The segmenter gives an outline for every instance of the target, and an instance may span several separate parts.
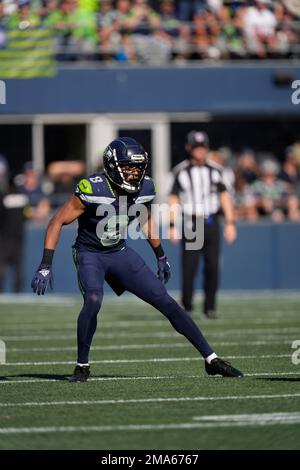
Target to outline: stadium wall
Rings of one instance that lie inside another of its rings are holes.
[[[203,112],[235,114],[264,113],[299,113],[299,106],[293,105],[291,99],[292,93],[291,82],[300,78],[300,67],[277,65],[272,66],[232,65],[182,67],[136,68],[131,67],[105,68],[61,68],[55,77],[17,80],[11,79],[6,81],[6,105],[0,106],[0,114],[27,115],[49,113],[116,113],[144,112]]]
[[[225,290],[256,290],[300,289],[300,247],[299,242],[300,236],[300,224],[290,223],[278,224],[266,223],[252,224],[239,224],[239,236],[235,244],[230,247],[224,243],[221,270],[221,288]],[[76,226],[64,227],[61,240],[56,253],[54,262],[55,278],[55,293],[71,293],[78,292],[75,268],[72,261],[71,250],[76,234]],[[44,230],[29,227],[26,232],[26,240],[24,266],[25,292],[30,292],[30,284],[33,273],[40,262],[44,236]],[[170,289],[180,289],[180,247],[172,245],[169,241],[164,241],[164,246],[172,266],[172,276],[168,285]],[[156,263],[151,249],[143,239],[128,243],[144,257],[148,265],[156,272]],[[202,282],[200,268],[196,283],[197,289],[201,288]],[[107,286],[107,291],[111,290]]]

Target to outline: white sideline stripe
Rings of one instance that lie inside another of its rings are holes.
[[[300,397],[300,393],[296,393],[294,394],[261,395],[235,396],[221,396],[207,397],[203,396],[191,397],[165,397],[133,399],[99,400],[88,400],[66,401],[36,402],[0,403],[0,407],[35,407],[54,406],[58,406],[99,405],[110,405],[149,403],[172,402],[182,402],[205,401],[243,400],[260,399],[272,399]],[[193,418],[197,420],[201,418]]]
[[[116,345],[92,346],[91,350],[97,351],[98,350],[124,350],[147,349],[157,349],[180,348],[191,347],[191,344],[187,341],[183,342],[177,343],[168,342],[170,343],[133,344],[121,345]],[[214,346],[244,346],[253,345],[257,346],[274,345],[291,344],[293,340],[285,340],[283,341],[260,341],[238,342],[214,342]],[[67,347],[62,347],[18,348],[13,348],[7,347],[7,352],[49,352],[72,351],[76,351],[78,347],[74,346],[69,346]]]
[[[191,347],[192,345],[187,341],[184,343],[168,343],[164,344],[160,343],[152,344],[140,344],[118,345],[96,346],[92,346],[91,349],[95,351],[100,350],[125,350],[148,349],[159,349],[178,348]],[[7,348],[7,352],[41,352],[45,351],[45,352],[68,351],[76,351],[77,347],[64,347],[58,348],[60,347],[40,348]]]
[[[283,415],[267,419],[250,420],[215,422],[217,421],[207,422],[179,423],[163,424],[139,424],[125,425],[103,426],[67,426],[45,427],[22,427],[16,428],[12,427],[8,428],[0,428],[0,434],[4,435],[15,434],[29,434],[52,433],[62,433],[103,432],[153,431],[176,430],[210,429],[223,428],[227,428],[251,426],[266,426],[282,424],[300,424],[300,415],[296,413],[293,417],[283,413],[281,414]]]
[[[245,376],[250,377],[270,376],[276,376],[295,375],[300,375],[300,370],[296,371],[282,372],[264,372],[250,373],[246,373]]]
[[[300,328],[280,328],[276,329],[272,328],[262,329],[245,329],[241,330],[233,329],[227,332],[211,331],[206,330],[207,325],[200,325],[201,329],[206,331],[206,334],[212,337],[227,337],[245,334],[253,334],[261,336],[264,339],[270,338],[275,339],[282,339],[286,333],[286,335],[293,335],[293,339],[298,334],[300,334]],[[53,334],[41,335],[13,335],[1,334],[1,339],[8,341],[21,341],[44,340],[67,339],[72,339],[76,338],[76,334],[71,334],[63,335],[59,334],[62,330],[60,329],[57,335],[53,329]],[[110,339],[121,338],[135,338],[160,337],[160,338],[175,337],[179,335],[175,332],[166,332],[138,333],[102,333],[100,324],[99,329],[100,334],[96,338]],[[266,331],[274,333],[271,335],[266,335]],[[276,337],[276,333],[281,336],[278,338]]]
[[[138,359],[129,359],[107,360],[95,360],[90,362],[90,364],[103,364],[136,363],[145,363],[168,362],[176,362],[195,361],[199,361],[199,357],[183,357],[179,358],[160,358]],[[3,366],[29,366],[52,365],[61,365],[74,364],[74,361],[42,361],[38,362],[8,362]],[[276,355],[271,354],[269,355],[262,355],[230,356],[226,356],[227,359],[258,359],[281,358],[290,358],[292,354],[282,354]]]
[[[160,358],[138,359],[127,359],[129,360],[124,359],[114,360],[98,360],[90,361],[90,364],[115,364],[138,363],[147,363],[168,362],[172,362],[197,361],[201,360],[201,357],[194,357],[192,358],[187,357],[183,358]],[[29,362],[13,362],[7,363],[3,366],[30,366],[53,365],[74,365],[74,360],[72,361],[51,361]]]
[[[202,379],[205,377],[201,375],[187,375],[185,376],[179,375],[175,376],[145,376],[123,377],[100,377],[90,378],[88,382],[95,381],[93,382],[112,381],[127,381],[150,380],[172,380],[195,379]],[[0,385],[15,384],[38,383],[48,383],[65,382],[58,379],[31,379],[9,380],[0,380]],[[300,375],[300,371],[290,372],[272,372],[250,373],[246,373],[244,377],[248,377],[281,376],[292,375],[296,376]]]
[[[104,334],[100,333],[95,339],[106,339],[129,338],[175,338],[179,336],[176,332],[166,333],[161,332],[145,333],[127,333],[121,332],[118,334],[109,334],[111,333]],[[36,341],[45,340],[51,340],[51,341],[55,340],[76,339],[76,334],[68,335],[57,335],[46,335],[45,336],[41,335],[23,336],[5,336],[1,335],[1,339],[8,341],[31,341],[38,340]]]
[[[266,413],[231,415],[211,415],[195,417],[192,419],[199,421],[203,421],[212,422],[217,421],[218,423],[223,422],[235,423],[254,424],[267,424],[270,422],[275,424],[282,421],[286,424],[293,423],[300,423],[300,412],[278,412],[276,413]]]

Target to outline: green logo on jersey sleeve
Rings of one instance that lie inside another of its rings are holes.
[[[93,191],[91,183],[86,179],[84,179],[79,182],[78,187],[82,193],[87,194],[93,194]]]

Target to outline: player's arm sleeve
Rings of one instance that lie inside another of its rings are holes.
[[[93,190],[91,182],[87,179],[82,179],[77,185],[75,191],[75,196],[77,196],[85,206],[89,206],[90,198],[93,194]]]

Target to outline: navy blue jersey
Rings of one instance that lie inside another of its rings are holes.
[[[155,186],[151,178],[146,176],[143,181],[140,191],[136,193],[119,196],[115,191],[104,172],[94,174],[80,181],[76,188],[75,194],[87,208],[78,219],[78,234],[75,244],[75,248],[81,251],[113,251],[121,249],[125,244],[124,235],[128,225],[139,216],[140,203],[149,207],[155,196]]]

